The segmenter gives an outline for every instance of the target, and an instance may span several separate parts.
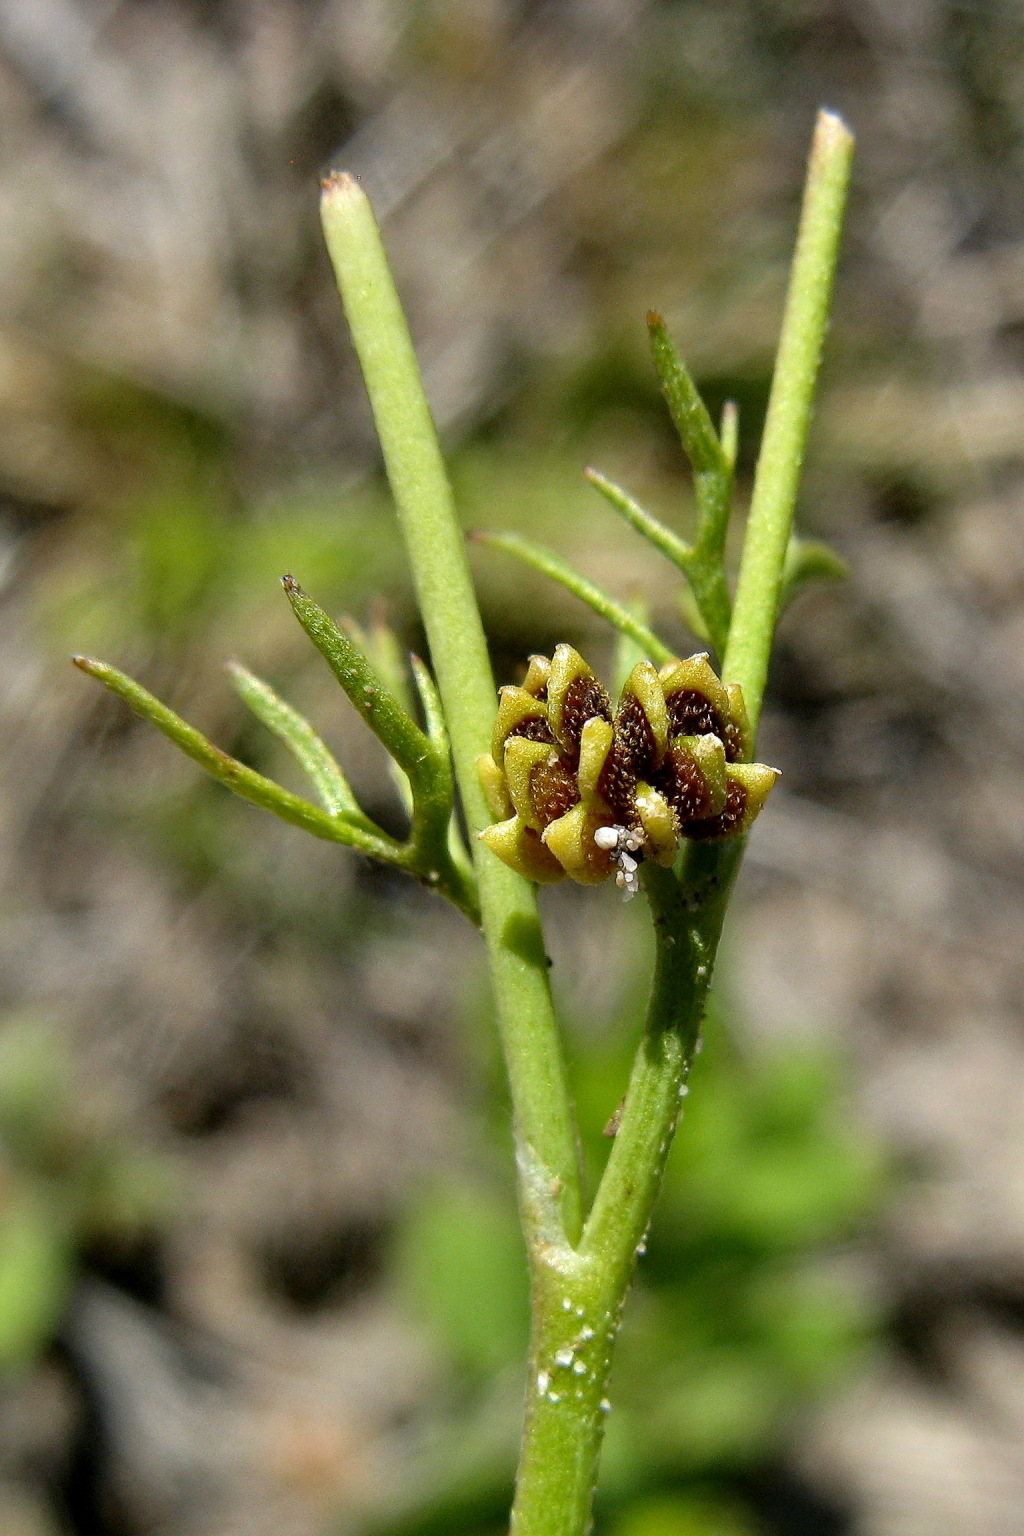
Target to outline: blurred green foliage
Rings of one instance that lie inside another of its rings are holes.
[[[112,1112],[83,1102],[68,1053],[54,1028],[34,1018],[12,1017],[0,1024],[0,1380],[31,1365],[48,1347],[62,1324],[83,1251],[99,1248],[115,1252],[167,1216],[174,1189],[164,1160],[140,1150],[116,1129]]]
[[[333,598],[348,598],[394,584],[400,542],[382,492],[371,482],[343,488],[321,483],[248,497],[239,483],[232,447],[217,422],[180,408],[175,402],[108,379],[102,407],[87,414],[96,445],[118,459],[121,473],[67,529],[65,558],[44,584],[39,607],[48,632],[97,651],[110,646],[155,654],[202,646],[218,635],[243,635],[250,622],[258,630],[257,613],[279,598],[278,579],[293,565],[301,568],[305,581]]]

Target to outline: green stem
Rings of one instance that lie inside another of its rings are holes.
[[[492,820],[476,772],[476,757],[488,752],[497,702],[487,649],[450,486],[408,330],[370,204],[352,176],[335,174],[324,185],[322,212],[325,235],[366,386],[410,562],[450,735],[457,779],[471,836]],[[480,847],[474,838],[481,911],[511,1091],[517,1141],[530,1149],[559,1187],[566,1235],[575,1241],[581,1226],[581,1185],[575,1124],[548,980],[548,966],[533,887]]]
[[[596,1258],[623,1287],[629,1283],[636,1246],[644,1241],[681,1105],[681,1099],[709,992],[725,911],[743,850],[736,840],[712,846],[690,845],[684,881],[653,864],[644,865],[644,885],[651,908],[656,938],[655,972],[644,1035],[637,1053],[615,1140],[580,1243],[582,1254]]]
[[[617,1135],[577,1252],[565,1252],[552,1245],[534,1275],[534,1321],[525,1431],[512,1526],[518,1536],[579,1536],[588,1529],[608,1402],[605,1396],[621,1311],[655,1205],[704,1014],[724,914],[741,853],[736,841],[712,847],[692,846],[685,886],[671,873],[648,863],[643,874],[657,934],[655,975],[644,1034],[637,1053]]]
[[[827,324],[853,152],[853,138],[837,115],[822,111],[818,117],[811,149],[800,224],[763,438],[757,467],[722,676],[741,684],[753,728],[759,719],[779,602],[780,589],[809,426],[814,389]]]

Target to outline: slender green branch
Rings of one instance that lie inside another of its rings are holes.
[[[397,636],[391,628],[379,617],[374,618],[368,627],[364,627],[353,616],[345,614],[339,618],[338,627],[369,660],[396,701],[410,718],[414,715],[415,705],[409,682],[407,661]],[[411,819],[414,811],[414,795],[409,777],[389,751],[387,768],[403,808]]]
[[[518,535],[474,532],[474,541],[509,554],[563,586],[623,634],[635,642],[646,656],[660,666],[672,658],[673,652],[625,606],[619,603],[554,553]]]
[[[710,416],[692,378],[677,352],[661,315],[651,310],[647,319],[652,354],[665,399],[695,475],[719,475],[725,464],[725,457]]]
[[[446,753],[450,752],[450,742],[442,702],[436,686],[428,668],[419,656],[411,655],[410,662],[417,691],[423,711],[428,736],[435,745],[443,749]]]
[[[370,661],[402,708],[412,717],[414,710],[414,699],[409,684],[408,659],[398,637],[379,612],[370,618],[369,624],[364,626],[349,614],[339,617],[339,626]]]
[[[409,557],[452,744],[457,779],[470,833],[478,833],[492,820],[476,771],[476,758],[489,750],[495,710],[493,677],[452,494],[408,330],[370,204],[352,176],[335,174],[324,184],[322,212],[325,235],[369,398]],[[512,1098],[517,1139],[530,1148],[560,1187],[562,1218],[573,1241],[581,1229],[581,1185],[575,1125],[548,981],[548,964],[532,886],[478,846],[474,839],[481,908]]]
[[[682,1086],[703,1010],[728,897],[743,854],[744,838],[715,846],[690,845],[679,877],[650,866],[645,870],[645,885],[652,909],[657,941],[657,962],[647,1030],[635,1065],[616,1141],[586,1225],[580,1252],[586,1254],[616,1253],[619,1265],[627,1264],[630,1245],[641,1238],[660,1176],[660,1160],[671,1138],[679,1108],[670,1091]],[[785,448],[785,510],[777,488],[752,508],[741,570],[748,571],[746,607],[738,605],[732,625],[746,624],[749,641],[742,640],[738,654],[745,659],[767,657],[774,629],[775,603],[784,563],[814,383],[837,256],[839,230],[852,151],[852,139],[838,119],[822,113],[817,124],[788,306],[773,389],[777,440],[769,446],[768,437],[773,430],[771,408],[760,463],[778,467]],[[747,560],[750,543],[784,519],[786,534],[774,568],[765,553],[755,566]],[[760,692],[746,702],[755,729]],[[729,673],[748,690],[752,674],[740,675]],[[763,598],[772,581],[770,604]]]
[[[299,585],[293,577],[287,575],[281,579],[284,590],[301,625],[329,665],[337,680],[355,707],[395,760],[414,783],[423,780],[439,759],[429,739],[418,727],[355,643]]]
[[[710,555],[702,548],[697,548],[685,571],[706,632],[719,658],[724,654],[730,627],[731,605],[722,556]],[[723,507],[728,509],[731,497],[731,477],[716,481],[716,492]]]
[[[651,908],[656,938],[656,967],[645,1032],[636,1056],[614,1144],[585,1227],[580,1251],[614,1270],[622,1287],[628,1284],[636,1248],[643,1240],[660,1185],[665,1159],[678,1120],[692,1058],[704,1013],[726,908],[742,853],[740,839],[712,846],[691,845],[687,851],[685,881],[651,863],[644,866],[644,886]]]
[[[626,521],[679,569],[685,571],[693,553],[692,547],[670,530],[618,485],[593,468],[586,468],[583,473],[585,478]]]
[[[794,534],[790,538],[785,558],[779,593],[779,614],[783,612],[791,600],[802,587],[814,581],[836,582],[845,580],[849,574],[847,564],[838,553],[825,544],[817,541],[803,539]]]
[[[725,447],[719,440],[701,396],[675,348],[662,317],[653,312],[647,316],[652,354],[668,406],[694,472],[697,513],[697,529],[693,545],[682,563],[709,636],[719,656],[723,654],[729,632],[731,605],[725,574],[724,553],[731,508],[735,441]]]
[[[712,642],[707,623],[698,603],[691,586],[685,585],[679,588],[676,594],[676,600],[682,618],[688,629],[704,644],[710,646]]]
[[[221,750],[129,676],[100,661],[80,656],[71,658],[80,669],[97,679],[161,732],[210,775],[240,797],[323,839],[342,844],[401,869],[452,901],[475,924],[480,919],[474,878],[450,837],[452,793],[433,799],[428,795],[415,808],[411,839],[401,844],[380,830],[357,806],[354,816],[342,811],[321,810]],[[303,719],[255,677],[236,667],[235,676],[241,694],[294,751],[312,777],[321,776],[320,792],[338,799],[338,779],[317,749],[328,750]]]
[[[326,810],[333,816],[344,816],[353,821],[365,824],[368,830],[377,831],[361,809],[341,768],[326,745],[306,719],[289,705],[265,682],[240,664],[231,661],[227,666],[228,674],[238,694],[262,723],[286,745],[312,782]]]
[[[813,395],[827,323],[853,152],[853,138],[838,116],[824,111],[818,115],[811,151],[800,225],[761,450],[758,461],[723,672],[727,679],[741,683],[752,726],[757,729],[811,412]]]
[[[450,833],[455,799],[447,734],[437,729],[437,711],[431,692],[433,685],[423,668],[416,681],[427,688],[428,734],[423,733],[356,644],[299,586],[291,576],[284,577],[282,582],[297,618],[328,663],[349,698],[384,745],[411,793],[410,857],[421,880],[448,895],[475,923],[480,919],[475,882]],[[404,799],[405,785],[398,783]]]
[[[450,743],[442,702],[435,683],[425,663],[415,654],[410,659],[411,669],[423,710],[428,733],[433,743],[443,751],[447,758],[450,753]],[[446,839],[449,858],[471,888],[476,889],[476,880],[471,861],[454,810],[449,819]]]

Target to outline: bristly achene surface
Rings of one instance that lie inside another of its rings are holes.
[[[596,884],[613,876],[628,897],[638,889],[637,865],[646,858],[670,867],[684,839],[715,843],[748,830],[778,775],[765,765],[741,761],[750,744],[750,730],[739,685],[723,686],[704,654],[670,661],[658,672],[649,661],[638,662],[626,682],[615,713],[605,689],[573,647],[563,643],[551,658],[533,657],[523,686],[502,688],[491,754],[479,760],[480,775],[498,823],[479,835],[503,862],[540,884],[570,878],[582,884]]]

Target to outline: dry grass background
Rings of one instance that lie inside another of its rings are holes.
[[[155,1248],[92,1244],[59,1350],[0,1396],[0,1525],[13,1536],[59,1529],[182,1536],[314,1536],[341,1510],[360,1520],[403,1475],[411,1430],[439,1385],[437,1360],[378,1281],[390,1220],[424,1166],[458,1166],[476,1091],[463,1037],[481,981],[472,940],[430,902],[215,797],[71,673],[62,654],[92,644],[129,660],[210,728],[248,744],[214,663],[236,650],[328,717],[334,700],[276,608],[272,585],[293,541],[341,604],[384,586],[399,623],[410,623],[400,565],[375,492],[373,444],[316,228],[315,175],[340,162],[362,175],[377,204],[470,518],[541,528],[624,592],[643,579],[671,627],[663,587],[571,478],[591,454],[668,505],[679,471],[643,390],[642,311],[657,303],[711,394],[738,393],[751,439],[764,393],[811,112],[822,101],[846,113],[861,141],[846,254],[803,502],[806,525],[834,541],[852,567],[849,585],[806,595],[787,620],[764,729],[787,786],[759,825],[727,960],[738,1013],[752,1036],[828,1032],[850,1055],[857,1111],[895,1151],[908,1174],[859,1258],[886,1310],[888,1344],[867,1373],[800,1426],[790,1462],[866,1536],[1005,1536],[1024,1531],[1024,1039],[1021,1016],[1024,837],[1024,28],[1017,6],[940,0],[656,3],[652,0],[473,0],[411,6],[392,0],[0,0],[0,735],[0,997],[51,1021],[71,1052],[82,1105],[172,1158],[185,1193]],[[502,664],[555,635],[562,604],[493,564],[480,568]],[[616,950],[615,913],[556,907],[557,947],[571,975]],[[362,794],[378,802],[379,764],[343,718],[335,731]],[[44,1487],[63,1489],[63,1515],[45,1514]],[[325,554],[336,507],[346,553]]]

